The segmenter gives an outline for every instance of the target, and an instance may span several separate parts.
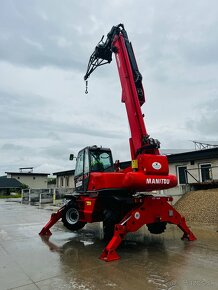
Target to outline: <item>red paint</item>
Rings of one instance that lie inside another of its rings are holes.
[[[129,193],[128,197],[132,205],[132,209],[125,214],[122,220],[115,227],[114,236],[104,250],[100,258],[105,261],[110,261],[120,259],[115,251],[127,233],[136,231],[145,224],[160,222],[165,222],[177,225],[184,233],[183,237],[191,241],[197,239],[187,226],[185,220],[168,202],[173,200],[171,197],[140,196],[139,198],[132,196],[138,192],[150,192],[154,190],[160,190],[167,189],[177,186],[177,180],[176,176],[169,174],[169,169],[167,157],[160,155],[158,148],[157,143],[153,139],[149,138],[142,115],[141,107],[145,101],[144,91],[140,77],[135,83],[134,77],[134,73],[139,70],[133,70],[131,61],[134,57],[134,52],[129,53],[131,45],[128,41],[128,37],[122,25],[112,28],[112,32],[107,35],[113,35],[113,39],[109,39],[108,43],[112,43],[111,49],[114,51],[122,89],[122,101],[125,105],[131,134],[129,141],[132,160],[137,160],[138,164],[138,168],[127,168],[121,171],[117,166],[114,172],[90,172],[88,183],[88,191],[83,195],[78,195],[74,197],[80,213],[80,220],[89,223],[103,220],[103,215],[105,203],[102,197],[98,199],[98,193],[106,190],[108,195],[116,192],[121,195],[123,191]],[[57,220],[61,218],[62,208],[57,213],[52,215],[50,220],[39,234],[50,234],[50,229]],[[86,74],[86,80],[90,74]]]

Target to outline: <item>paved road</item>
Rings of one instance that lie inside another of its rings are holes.
[[[97,289],[101,290],[108,289],[141,289],[218,289],[218,234],[215,228],[203,228],[199,225],[191,228],[199,239],[194,242],[185,242],[180,240],[182,233],[174,226],[169,226],[164,234],[156,236],[151,236],[145,228],[132,235],[127,236],[128,240],[119,248],[118,252],[122,258],[118,261],[106,263],[98,259],[105,245],[101,238],[102,234],[101,227],[97,224],[89,225],[79,233],[71,233],[64,228],[61,222],[57,223],[52,230],[53,234],[49,240],[42,240],[37,234],[49,218],[51,211],[32,206],[22,205],[16,202],[8,202],[0,199],[0,289],[20,289],[25,290],[46,289]]]

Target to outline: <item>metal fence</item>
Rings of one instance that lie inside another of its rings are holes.
[[[49,203],[55,205],[64,202],[64,198],[65,194],[69,194],[73,192],[75,190],[72,188],[54,188],[50,189],[23,189],[22,191],[21,198],[21,202],[24,204],[42,204]]]
[[[186,174],[186,184],[195,183],[202,183],[204,182],[208,183],[218,181],[218,166],[207,166],[203,167],[199,167],[188,169],[185,170]]]
[[[26,204],[26,203],[30,204],[29,203],[30,189],[22,189],[21,198],[21,202]]]
[[[74,189],[75,188],[56,188],[54,189],[53,198],[53,204],[56,205],[64,202],[65,198],[64,196],[67,194],[69,194],[73,193]]]

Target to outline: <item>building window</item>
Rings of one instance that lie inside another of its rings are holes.
[[[63,177],[61,177],[61,186],[65,185],[64,184]]]
[[[35,178],[37,177],[33,176],[33,180],[37,179]]]
[[[19,175],[17,178],[18,179],[20,179]]]
[[[210,163],[207,163],[203,164],[199,164],[200,173],[201,181],[202,182],[206,182],[212,180],[212,170],[211,165]]]
[[[178,182],[181,186],[182,185],[187,183],[187,166],[178,166],[177,169]]]
[[[66,176],[66,186],[69,187],[69,176]]]

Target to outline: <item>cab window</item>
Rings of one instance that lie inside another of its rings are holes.
[[[113,171],[113,167],[112,160],[110,152],[105,152],[99,151],[95,150],[97,151],[91,151],[90,153],[91,171],[103,172],[104,171]]]
[[[84,157],[84,151],[81,151],[78,155],[76,165],[75,172],[75,176],[77,176],[83,173],[83,169]]]
[[[85,160],[84,169],[84,173],[88,173],[89,171],[89,158],[88,149],[86,149],[85,152]]]

